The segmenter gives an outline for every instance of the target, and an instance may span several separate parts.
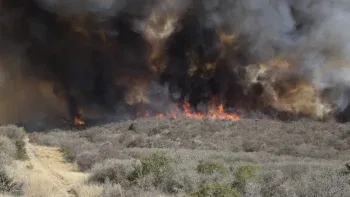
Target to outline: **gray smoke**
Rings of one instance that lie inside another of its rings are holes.
[[[130,2],[133,0],[76,0],[36,0],[43,8],[52,12],[57,13],[61,15],[74,15],[88,13],[93,13],[105,17],[110,17],[114,16],[126,6],[128,2]]]
[[[348,92],[350,76],[350,69],[347,65],[350,61],[350,1],[344,0],[198,0],[184,1],[186,0],[172,1],[150,0],[146,1],[128,0],[41,0],[37,0],[45,7],[56,12],[84,13],[89,12],[99,13],[105,16],[116,16],[118,12],[124,11],[134,15],[148,15],[155,12],[158,17],[164,16],[168,12],[182,14],[191,6],[196,7],[197,16],[204,28],[225,28],[245,40],[248,45],[250,61],[255,62],[264,61],[278,56],[291,58],[299,62],[298,72],[315,86],[318,90],[333,89],[330,96],[341,111],[347,106],[349,96]],[[135,21],[135,30],[142,31],[147,20],[142,20]]]
[[[112,26],[108,32],[114,32],[109,37],[111,41],[119,39],[119,45],[104,54],[95,55],[96,51],[82,46],[80,40],[68,34],[56,32],[55,25],[56,16],[46,20],[45,14],[36,16],[31,10],[23,16],[31,19],[19,19],[22,13],[14,9],[9,9],[9,13],[13,13],[15,19],[28,25],[17,29],[14,24],[22,25],[11,21],[12,16],[0,13],[0,25],[6,24],[14,32],[7,32],[8,36],[15,32],[20,32],[18,37],[23,37],[28,35],[21,35],[21,30],[28,28],[29,35],[28,45],[35,44],[45,52],[47,47],[53,50],[48,50],[47,57],[34,50],[34,59],[51,59],[51,53],[58,53],[56,60],[64,59],[63,63],[67,73],[61,74],[63,81],[69,81],[71,76],[85,87],[91,88],[89,75],[95,76],[96,72],[92,69],[92,64],[100,64],[109,68],[100,72],[108,76],[115,72],[122,76],[128,69],[138,74],[144,70],[148,71],[144,63],[148,56],[145,45],[150,44],[157,54],[165,51],[167,46],[167,40],[184,26],[194,24],[194,28],[187,28],[185,36],[190,36],[185,41],[193,42],[197,45],[203,44],[198,42],[207,42],[206,37],[201,35],[195,36],[197,32],[201,33],[219,29],[235,35],[244,45],[247,58],[247,64],[255,64],[279,57],[295,61],[297,65],[291,72],[306,80],[320,92],[327,91],[327,97],[341,112],[348,106],[350,94],[350,55],[350,1],[346,0],[27,0],[38,4],[43,9],[61,16],[72,16],[83,16],[89,12],[109,22],[101,27]],[[0,81],[11,77],[8,66],[1,66]],[[118,17],[125,17],[130,26],[125,27],[117,22]],[[133,31],[123,31],[117,28],[130,28],[143,36],[141,40]],[[103,59],[104,61],[93,63],[86,57],[96,55],[95,59]],[[194,20],[187,15],[195,15],[196,22],[190,22],[183,25],[185,19]],[[91,66],[89,72],[88,66],[83,71],[77,67],[84,64]],[[70,64],[76,66],[79,72],[69,73],[70,69],[74,70]],[[0,41],[4,41],[2,32],[4,28],[0,26]],[[45,86],[38,82],[43,88],[38,92],[52,88]],[[19,0],[23,7],[27,6],[26,0]],[[95,35],[97,31],[92,28],[90,33]],[[106,80],[103,83],[110,84],[115,82]],[[11,0],[2,0],[10,5]],[[125,42],[119,37],[130,39]],[[119,48],[123,48],[117,53],[113,52]],[[15,73],[21,73],[23,69],[19,69]],[[55,46],[63,51],[54,50]],[[38,61],[43,65],[47,61]],[[121,32],[120,36],[113,30]],[[226,58],[230,59],[231,55],[227,54]],[[215,30],[209,32],[215,35]],[[228,61],[234,64],[236,60]],[[62,44],[55,40],[62,40]],[[180,64],[186,62],[179,60]],[[27,46],[20,46],[26,49]]]
[[[347,106],[349,100],[350,58],[350,1],[342,0],[228,0],[222,1],[208,0],[203,2],[206,13],[205,24],[218,27],[229,27],[232,32],[246,41],[249,50],[250,60],[254,62],[264,61],[276,57],[282,57],[291,58],[300,64],[297,71],[320,91],[328,89],[332,89],[330,97],[341,111]]]

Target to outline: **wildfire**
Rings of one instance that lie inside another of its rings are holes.
[[[216,120],[226,120],[237,121],[241,119],[241,117],[236,113],[231,113],[225,112],[223,104],[216,105],[214,101],[211,106],[209,111],[205,113],[197,112],[193,111],[189,103],[185,102],[182,107],[183,108],[183,112],[172,111],[165,113],[160,113],[154,116],[159,119],[168,117],[169,118],[173,118],[184,117],[194,119],[202,119],[206,118]],[[146,113],[148,118],[149,114],[147,113]]]
[[[84,125],[85,124],[84,120],[83,120],[76,116],[74,119],[74,124],[77,125]]]
[[[236,121],[241,119],[241,117],[236,113],[229,113],[225,112],[223,104],[216,105],[214,101],[210,108],[210,109],[207,113],[203,113],[193,112],[189,103],[185,102],[183,106],[184,110],[184,113],[185,117],[189,118],[198,119],[208,118],[210,119],[229,120]]]

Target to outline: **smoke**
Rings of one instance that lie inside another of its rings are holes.
[[[101,1],[93,0],[73,0],[75,1],[67,0],[37,0],[37,2],[42,8],[60,15],[78,15],[82,14],[93,13],[101,17],[112,17],[122,10],[126,5],[133,0],[105,0]]]
[[[284,0],[262,0],[258,1],[254,0],[236,1],[220,1],[222,5],[217,5],[217,9],[216,16],[220,16],[218,26],[226,24],[234,34],[243,39],[248,46],[249,59],[250,63],[262,62],[279,57],[287,59],[291,59],[299,65],[292,70],[299,73],[298,77],[310,83],[315,89],[318,92],[328,91],[329,102],[335,105],[338,110],[342,111],[347,107],[349,100],[349,87],[348,83],[349,69],[349,43],[350,33],[349,29],[350,17],[350,2],[339,0],[329,1],[323,0],[319,1],[311,0],[296,1]]]
[[[316,117],[323,118],[330,114],[343,112],[348,106],[350,94],[349,84],[350,24],[350,3],[344,0],[179,0],[69,0],[3,0],[0,4],[0,92],[0,123],[29,122],[58,122],[62,119],[69,121],[75,117],[83,115],[85,119],[91,118],[110,119],[129,118],[143,110],[160,112],[175,108],[177,103],[187,101],[195,108],[208,102],[214,98],[219,98],[228,107],[250,110],[264,110],[268,108]]]

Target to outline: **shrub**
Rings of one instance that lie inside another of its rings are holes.
[[[11,158],[15,158],[16,154],[16,148],[15,146],[9,138],[5,136],[0,136],[0,151],[1,155],[2,155],[1,158],[3,158],[2,156],[3,156],[7,156]]]
[[[241,183],[245,183],[249,180],[253,178],[257,175],[257,170],[258,172],[259,166],[257,165],[242,165],[244,166],[239,166],[235,168],[236,167],[232,167],[232,169],[235,169],[235,177],[237,182]]]
[[[152,174],[158,179],[161,179],[165,177],[173,174],[173,169],[170,163],[171,161],[170,159],[163,154],[159,153],[155,153],[150,156],[142,158],[141,157],[140,164],[135,166],[135,170],[130,174],[129,179],[130,181],[134,181],[143,177],[147,175]]]
[[[5,193],[15,195],[20,195],[22,194],[22,190],[23,184],[21,183],[15,182],[13,178],[8,176],[8,175],[5,171],[1,170],[0,173],[0,191],[1,193]]]
[[[89,178],[89,182],[102,183],[109,183],[120,184],[124,185],[127,181],[127,177],[128,175],[132,170],[131,166],[126,163],[121,162],[123,161],[115,160],[107,160],[102,163],[96,164],[91,171],[92,171],[92,173]]]
[[[83,152],[82,154],[78,154],[76,160],[78,166],[81,171],[85,171],[90,169],[99,159],[99,155],[97,153],[89,152]]]
[[[259,178],[254,180],[254,182],[250,182],[250,188],[246,188],[246,193],[254,194],[258,194],[263,197],[297,196],[302,197],[314,196],[321,197],[326,197],[330,196],[337,197],[349,196],[350,190],[349,185],[350,177],[340,172],[338,166],[326,166],[319,166],[309,167],[301,176],[296,179],[285,173],[277,168],[263,170],[265,171],[259,175]]]
[[[27,160],[28,158],[28,156],[26,151],[25,142],[21,139],[19,139],[15,141],[15,145],[17,149],[17,159],[22,160]]]
[[[260,185],[259,192],[262,197],[272,197],[291,196],[295,196],[291,190],[293,187],[288,181],[288,177],[280,170],[275,169],[271,170],[267,170],[262,174],[261,175],[259,182]]]
[[[233,183],[235,187],[237,187],[241,191],[243,192],[245,188],[244,188],[249,180],[257,176],[257,171],[259,168],[259,166],[255,165],[242,165],[244,166],[233,167],[230,169],[235,170],[235,179]]]
[[[233,188],[231,184],[227,183],[215,182],[209,182],[211,183],[207,183],[201,186],[197,192],[191,194],[192,197],[241,197],[242,195],[237,189]]]
[[[208,160],[210,161],[200,161],[198,166],[197,167],[197,172],[203,174],[211,174],[215,173],[226,174],[227,172],[227,170],[225,166],[224,165],[214,161]]]
[[[160,188],[167,192],[172,192],[173,185],[175,182],[173,178],[175,174],[173,166],[171,164],[171,160],[162,153],[155,153],[151,155],[140,159],[139,164],[134,166],[134,170],[128,175],[128,179],[132,185],[138,185],[144,187],[153,187]]]
[[[297,196],[309,196],[328,197],[326,196],[338,197],[349,196],[350,190],[349,185],[350,177],[340,172],[335,168],[330,168],[310,168],[301,178],[298,182],[295,183],[295,187]]]
[[[105,186],[103,190],[102,196],[105,197],[123,197],[125,196],[123,190],[121,186],[117,184],[118,185],[111,185],[109,184]]]
[[[63,157],[69,162],[74,162],[75,158],[76,160],[76,155],[73,149],[68,147],[61,147],[60,150],[63,154]]]
[[[8,125],[6,126],[0,126],[0,135],[5,136],[13,140],[24,139],[24,138],[26,134],[23,128],[20,128],[14,125]]]

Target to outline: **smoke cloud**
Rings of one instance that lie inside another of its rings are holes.
[[[350,94],[349,82],[350,78],[350,43],[350,2],[345,0],[180,0],[69,0],[2,0],[0,4],[0,124],[22,122],[40,124],[56,124],[69,122],[77,116],[82,116],[86,119],[113,120],[124,118],[131,118],[141,111],[150,110],[156,113],[166,111],[186,101],[190,103],[194,109],[198,109],[215,98],[221,100],[228,108],[252,111],[271,109],[320,118],[342,114],[342,120],[347,121],[350,117],[347,113]]]

